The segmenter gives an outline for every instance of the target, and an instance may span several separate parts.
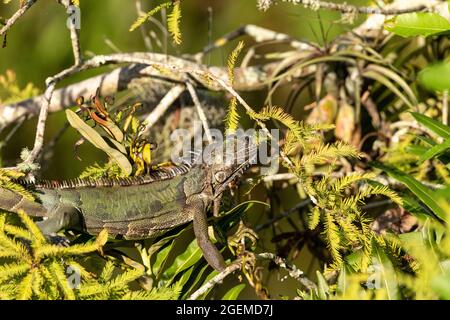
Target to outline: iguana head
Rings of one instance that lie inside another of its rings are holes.
[[[252,164],[256,163],[257,147],[251,137],[246,137],[242,140],[234,140],[238,142],[231,142],[227,139],[227,143],[235,143],[232,147],[224,145],[222,149],[223,150],[223,154],[214,158],[214,162],[209,166],[210,170],[210,181],[214,194],[214,198],[220,195],[228,186],[242,175],[246,169],[248,169]]]

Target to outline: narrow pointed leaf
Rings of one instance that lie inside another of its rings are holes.
[[[445,220],[446,214],[445,210],[440,206],[437,198],[433,192],[427,187],[410,175],[401,171],[397,169],[377,162],[371,162],[370,164],[374,167],[382,170],[386,172],[393,178],[399,181],[407,186],[411,192],[415,195],[426,205],[432,210],[434,214],[440,218],[440,219]]]
[[[450,138],[450,127],[445,125],[440,122],[419,113],[413,112],[411,112],[412,115],[416,120],[418,122],[438,135],[445,139],[446,139]]]
[[[239,284],[228,291],[222,298],[222,300],[236,300],[241,292],[245,287],[247,285],[243,284]]]

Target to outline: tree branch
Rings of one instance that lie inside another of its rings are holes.
[[[38,0],[27,0],[22,6],[19,10],[17,10],[11,18],[7,20],[5,25],[0,29],[0,36],[4,35],[16,22],[16,21],[24,15],[31,7]]]
[[[100,88],[101,95],[111,95],[124,90],[132,88],[142,82],[148,82],[160,95],[149,97],[153,99],[147,102],[155,105],[159,102],[160,96],[164,96],[175,83],[180,83],[180,77],[176,73],[168,74],[147,65],[141,64],[133,64],[128,66],[115,69],[113,71],[96,76],[60,89],[55,90],[49,108],[49,112],[56,112],[75,105],[75,101],[79,96],[92,94],[95,88]],[[269,63],[271,64],[236,69],[234,87],[240,91],[251,91],[263,89],[273,71],[276,67],[276,63]],[[38,115],[44,96],[42,95],[30,99],[7,105],[0,106],[0,130],[21,118]],[[164,63],[164,62],[177,64],[183,67],[208,71],[226,79],[227,75],[227,69],[218,67],[207,67],[184,59],[153,53],[131,53],[130,55],[141,55],[152,61]],[[209,83],[204,79],[200,78],[191,84],[199,89],[203,88]],[[211,88],[214,90],[224,90],[221,88]]]
[[[73,53],[74,59],[74,64],[76,65],[80,65],[83,58],[82,56],[80,43],[79,36],[79,31],[73,23],[69,23],[69,27],[71,39]],[[72,6],[71,0],[61,0],[61,4],[64,6],[67,11],[68,14],[69,12],[70,6]]]
[[[357,6],[351,5],[344,3],[335,3],[326,1],[314,0],[282,0],[283,2],[287,2],[291,3],[295,5],[301,5],[307,8],[314,10],[324,9],[329,10],[338,11],[342,13],[351,13],[368,14],[389,15],[393,15],[423,11],[427,9],[427,5],[421,5],[413,6],[406,8],[383,8],[371,7]],[[270,6],[269,2],[273,3],[277,1],[265,1],[264,0],[265,4],[260,6],[263,10],[267,10]],[[259,1],[260,3],[264,1]]]
[[[286,270],[292,278],[300,282],[308,291],[315,290],[317,288],[316,284],[307,278],[304,274],[304,272],[299,269],[294,265],[288,262],[287,260],[275,255],[271,253],[261,253],[256,255],[256,260],[271,260],[281,268]],[[196,300],[216,285],[220,283],[229,275],[237,270],[242,268],[242,261],[240,258],[235,261],[229,265],[222,271],[203,285],[188,297],[188,300]]]

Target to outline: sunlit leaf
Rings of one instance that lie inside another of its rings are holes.
[[[381,281],[380,285],[384,288],[388,300],[394,300],[398,299],[398,283],[396,277],[395,270],[393,265],[382,249],[375,245],[373,255],[373,264],[375,275]]]
[[[438,135],[445,139],[446,139],[450,138],[450,127],[445,125],[438,121],[426,116],[419,113],[413,112],[411,112],[412,115],[416,120],[418,122]]]
[[[75,128],[81,135],[99,149],[103,150],[112,159],[117,162],[126,175],[130,175],[132,171],[132,167],[130,163],[126,157],[122,153],[117,150],[110,147],[100,134],[84,122],[76,113],[69,109],[66,109],[66,115],[68,120],[71,126]]]
[[[435,157],[440,154],[444,153],[446,150],[450,149],[450,139],[447,139],[441,144],[436,145],[426,151],[421,157],[420,161],[425,161]]]
[[[434,214],[443,220],[445,220],[446,214],[445,210],[440,206],[437,198],[431,190],[420,182],[410,175],[399,170],[393,167],[389,166],[376,162],[370,162],[371,165],[386,172],[393,178],[406,185],[413,194],[417,196],[420,200],[432,210]]]
[[[448,300],[450,300],[450,273],[448,273],[444,275],[440,275],[434,278],[431,283],[431,286],[436,293],[438,293],[441,298]]]
[[[446,91],[450,91],[450,62],[441,62],[428,67],[423,70],[419,74],[419,80],[424,87],[431,91],[436,91],[441,92]]]
[[[236,300],[241,292],[245,287],[247,285],[243,284],[239,284],[228,291],[222,298],[222,300]]]
[[[395,94],[407,105],[411,108],[413,107],[413,103],[396,87],[392,81],[391,81],[386,77],[380,73],[376,71],[372,70],[368,70],[363,73],[363,76],[367,78],[372,79],[382,84]]]
[[[172,264],[168,269],[163,272],[161,279],[168,279],[170,284],[178,274],[192,266],[199,261],[202,257],[202,252],[195,239],[188,246],[184,252],[178,256],[176,258]]]
[[[450,24],[446,18],[436,13],[425,13],[408,13],[399,15],[385,22],[385,29],[402,37],[421,36],[427,36],[449,32],[450,28]]]
[[[317,288],[317,293],[318,297],[322,300],[327,300],[330,292],[330,290],[327,282],[323,275],[318,271],[316,271],[317,279],[318,279]]]

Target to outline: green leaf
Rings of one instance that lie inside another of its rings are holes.
[[[375,80],[385,86],[402,100],[408,107],[412,108],[413,104],[389,79],[382,74],[377,71],[373,70],[368,70],[363,73],[364,77]]]
[[[447,33],[450,29],[450,23],[442,16],[436,13],[405,13],[397,16],[385,22],[385,29],[402,37],[423,36],[428,36],[443,33]]]
[[[373,64],[371,64],[367,66],[367,70],[371,70],[377,72],[387,78],[390,78],[394,83],[398,84],[401,88],[409,97],[410,101],[414,103],[415,104],[417,104],[417,99],[414,93],[408,84],[402,77],[392,70],[388,68],[379,65]]]
[[[343,264],[339,272],[339,274],[337,282],[337,292],[342,295],[345,295],[347,290],[347,275],[348,273],[347,268],[345,264]]]
[[[450,62],[440,62],[426,68],[419,73],[419,80],[422,85],[427,89],[431,91],[437,91],[439,92],[450,91]]]
[[[241,292],[245,287],[247,285],[243,284],[239,284],[228,291],[222,298],[222,300],[237,300],[238,297]]]
[[[418,201],[416,197],[410,195],[399,194],[399,195],[402,199],[403,203],[402,207],[408,211],[410,213],[419,219],[424,221],[425,220],[431,216],[432,216],[432,213],[430,209],[426,206],[422,204]]]
[[[202,278],[205,271],[209,266],[210,265],[206,264],[200,268],[197,267],[196,270],[195,274],[195,278],[191,279],[190,280],[189,284],[190,288],[186,290],[186,291],[182,297],[183,300],[187,299],[193,291],[194,289]]]
[[[445,220],[446,214],[445,210],[440,206],[437,198],[434,193],[420,182],[410,175],[399,170],[393,167],[382,164],[378,162],[370,162],[370,165],[374,167],[382,170],[386,172],[393,178],[406,185],[412,193],[418,197],[422,202],[432,210],[434,214],[440,218],[440,219]]]
[[[96,147],[102,150],[107,153],[110,158],[117,162],[126,175],[130,175],[132,171],[132,167],[130,163],[126,157],[122,153],[115,149],[111,148],[98,132],[85,123],[76,113],[69,109],[66,109],[66,115],[68,120],[71,126],[76,129],[79,133]]]
[[[108,136],[108,140],[115,146],[117,150],[124,154],[127,154],[127,151],[124,145],[123,145],[114,139],[113,139],[109,137]]]
[[[418,122],[438,135],[445,139],[446,139],[450,138],[450,127],[447,126],[438,121],[426,116],[419,113],[413,112],[411,112],[412,115],[416,120]]]
[[[429,149],[421,156],[420,161],[422,162],[427,160],[433,158],[449,149],[450,149],[450,139],[446,139],[442,144],[439,144]]]
[[[101,126],[116,140],[116,141],[120,143],[123,141],[124,137],[124,135],[122,131],[111,119],[107,119],[105,124]]]
[[[193,265],[192,267],[188,269],[188,270],[184,272],[180,279],[177,281],[177,285],[180,285],[178,286],[183,287],[190,278],[195,268]]]
[[[436,276],[432,281],[431,284],[432,289],[443,299],[450,300],[450,273],[446,273],[448,274]]]
[[[375,267],[376,265],[375,272],[381,276],[382,285],[386,292],[388,300],[398,300],[398,282],[396,278],[396,275],[394,267],[392,263],[382,249],[376,245],[374,246],[373,261]]]
[[[155,262],[152,265],[152,273],[157,276],[159,276],[170,253],[174,245],[175,241],[172,241],[172,242],[157,253]]]
[[[414,232],[403,233],[405,234],[399,234],[398,237],[403,247],[407,248],[411,247],[415,247],[418,251],[421,250],[427,250],[427,247],[424,241],[424,239],[421,233],[416,231],[412,231]]]
[[[202,256],[202,252],[195,239],[189,244],[189,245],[183,253],[177,257],[170,267],[164,272],[161,278],[164,279],[169,279],[169,283],[172,283],[175,277],[180,273],[188,268],[192,266],[200,260]]]
[[[317,293],[318,297],[322,300],[327,300],[330,292],[330,290],[327,282],[323,275],[318,271],[316,271],[317,278],[318,280],[317,285],[318,285],[317,289]]]

